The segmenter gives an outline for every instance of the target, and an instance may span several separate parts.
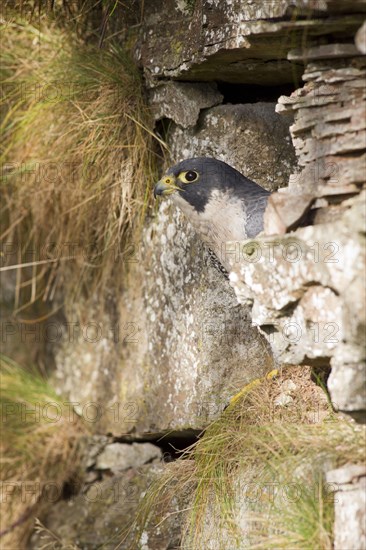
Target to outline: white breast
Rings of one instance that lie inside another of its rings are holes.
[[[171,195],[172,200],[183,212],[195,228],[201,238],[215,253],[219,259],[222,258],[222,251],[227,241],[240,241],[246,238],[245,226],[246,222],[246,215],[244,203],[227,191],[214,190],[203,212],[198,212],[178,194]]]

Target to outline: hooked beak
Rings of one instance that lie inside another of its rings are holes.
[[[175,177],[171,175],[166,175],[168,176],[165,176],[155,185],[154,190],[154,197],[155,199],[158,195],[163,196],[169,195],[176,191],[180,191],[182,190],[177,184],[176,186],[176,181]]]

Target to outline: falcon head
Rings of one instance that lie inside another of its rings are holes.
[[[210,201],[215,191],[232,194],[238,193],[242,190],[243,180],[249,181],[237,171],[226,163],[212,158],[198,157],[185,160],[168,169],[166,173],[156,185],[154,191],[154,197],[160,195],[165,196],[178,193],[181,198],[187,202],[198,212],[203,212]]]
[[[196,229],[201,233],[203,223],[209,223],[220,235],[221,241],[243,239],[253,237],[263,229],[263,213],[270,193],[263,188],[247,178],[226,163],[213,158],[198,157],[185,160],[168,169],[165,174],[156,185],[154,191],[154,196],[168,196],[187,216]]]

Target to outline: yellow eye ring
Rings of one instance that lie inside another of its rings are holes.
[[[192,170],[187,170],[189,171],[182,172],[179,174],[178,179],[184,183],[188,184],[191,183],[195,182],[199,179],[199,175],[196,171]]]

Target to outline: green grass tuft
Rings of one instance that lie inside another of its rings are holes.
[[[84,438],[86,429],[71,407],[60,397],[36,371],[26,370],[6,357],[1,357],[0,366],[1,391],[0,395],[1,415],[1,443],[0,476],[3,496],[1,504],[3,543],[5,547],[22,549],[31,529],[35,517],[61,495],[64,484],[73,480],[80,474],[79,469]]]
[[[165,473],[153,483],[142,501],[139,512],[133,526],[136,548],[146,525],[155,520],[157,509],[161,518],[170,514],[173,500],[178,500],[185,524],[181,549],[228,548],[232,549],[246,547],[257,549],[282,548],[286,550],[316,548],[320,550],[331,550],[333,542],[333,495],[325,480],[325,472],[348,462],[357,463],[364,462],[365,428],[342,416],[334,413],[323,390],[310,381],[310,369],[298,368],[286,370],[277,380],[263,382],[227,408],[218,419],[210,425],[197,443],[187,450],[183,458],[167,466]],[[297,388],[293,403],[287,407],[275,407],[275,400],[281,390],[282,381],[290,379],[295,380]]]

